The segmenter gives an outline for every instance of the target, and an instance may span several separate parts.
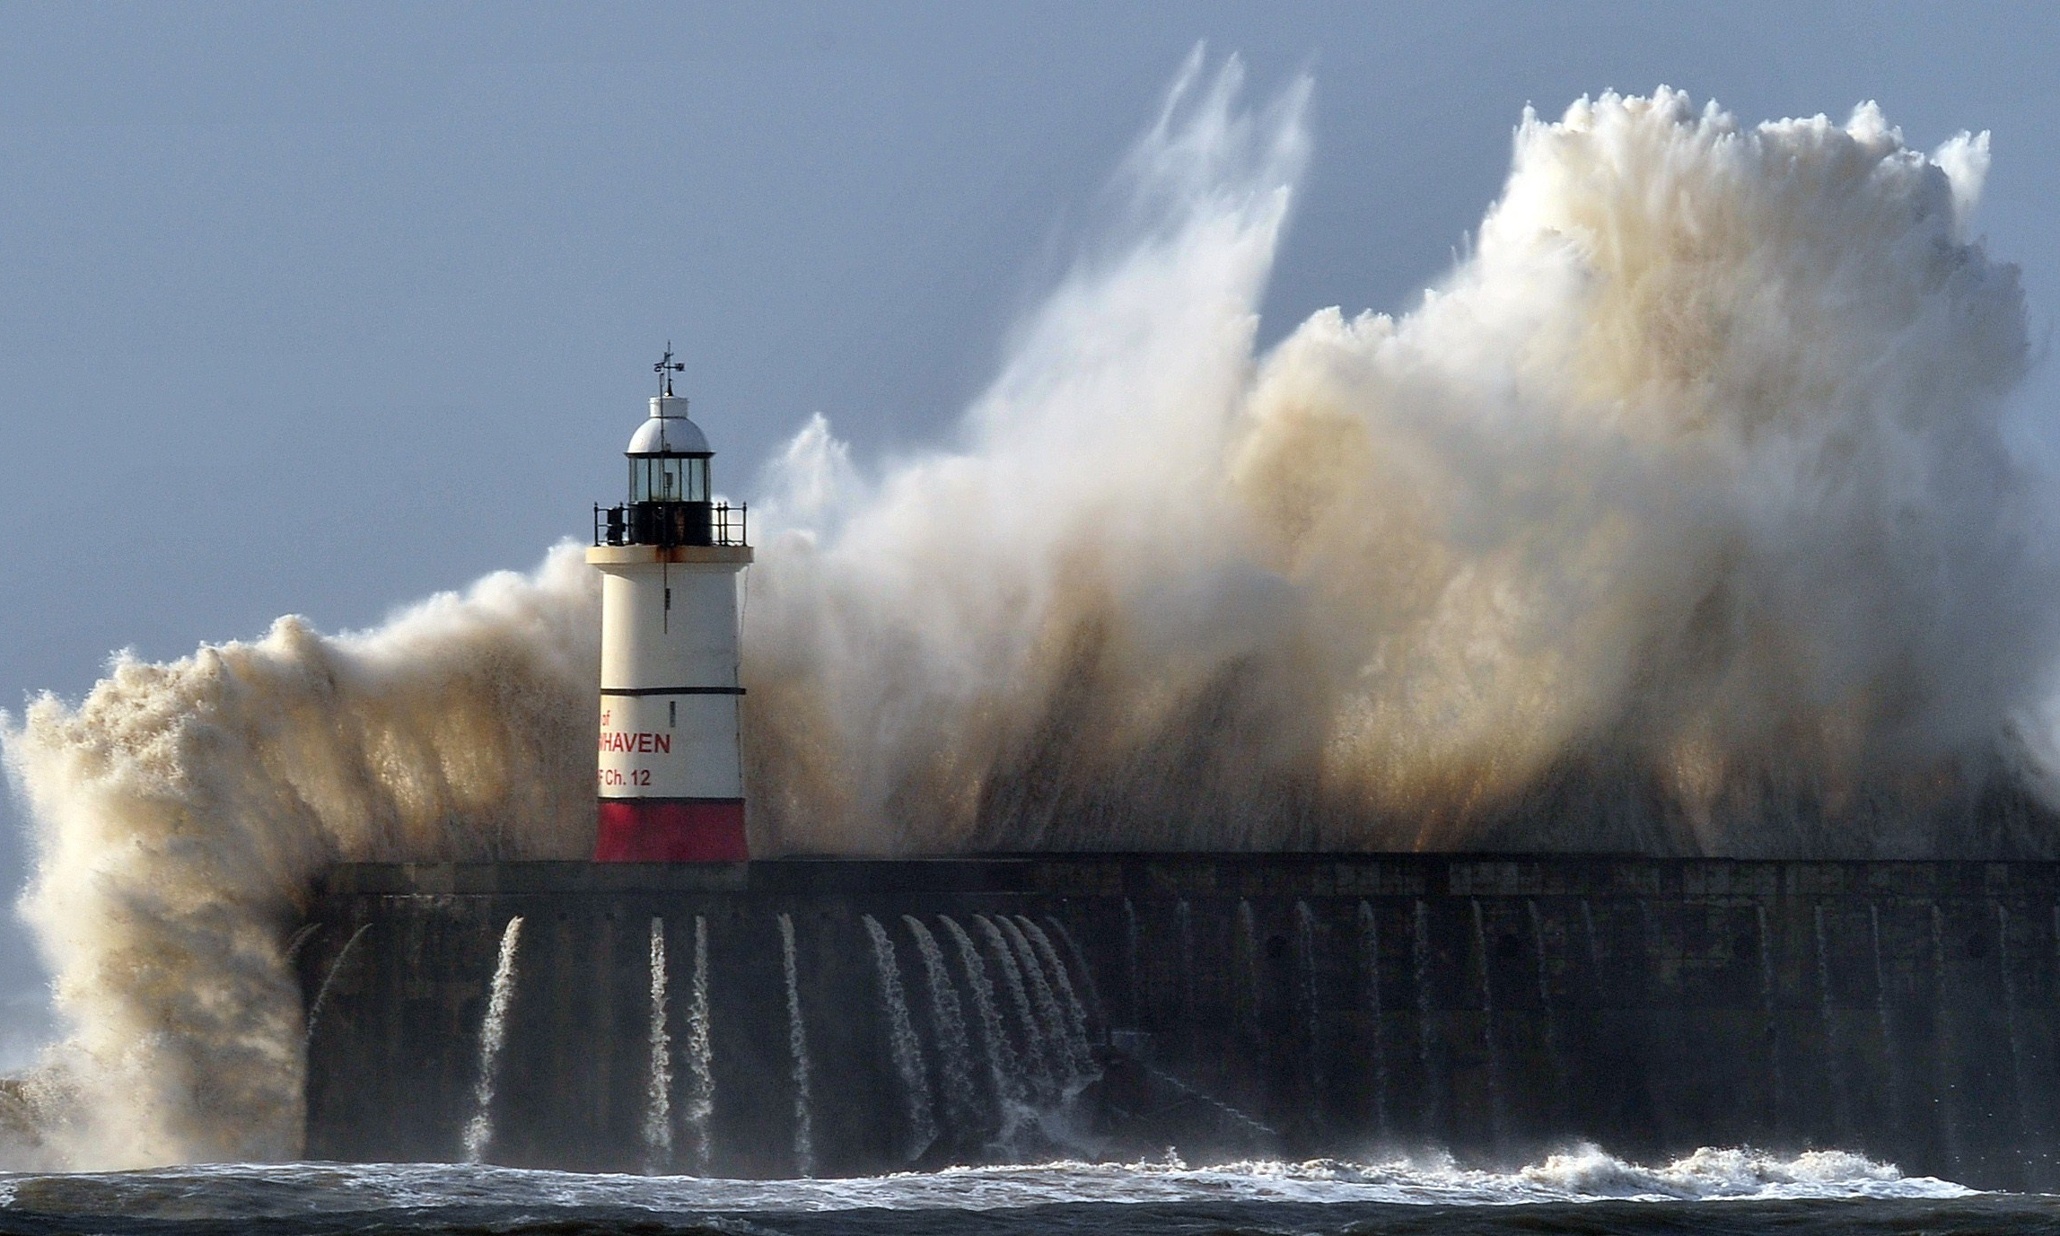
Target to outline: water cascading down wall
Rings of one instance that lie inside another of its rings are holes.
[[[1048,856],[895,862],[790,860],[710,867],[540,863],[336,868],[311,910],[316,931],[299,958],[310,1012],[307,1155],[340,1160],[478,1160],[515,1165],[752,1176],[825,1175],[1048,1156],[1345,1156],[1440,1145],[1468,1159],[1514,1159],[1584,1138],[1629,1155],[1665,1155],[1708,1145],[1853,1148],[1925,1173],[1993,1187],[2060,1185],[2060,867],[2044,863],[1891,863],[1359,855]]]

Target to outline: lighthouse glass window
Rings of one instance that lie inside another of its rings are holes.
[[[705,502],[709,500],[709,463],[706,457],[644,456],[630,459],[632,502]]]

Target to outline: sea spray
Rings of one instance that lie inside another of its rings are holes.
[[[896,953],[884,926],[869,913],[861,917],[871,943],[891,1056],[901,1085],[909,1131],[910,1144],[905,1158],[911,1161],[927,1151],[938,1135],[921,1044],[910,1017]]]
[[[1213,76],[1193,63],[1110,191],[1120,221],[1023,325],[1005,368],[965,417],[958,450],[908,454],[868,471],[815,422],[768,475],[767,525],[791,529],[793,553],[769,554],[752,575],[754,773],[796,791],[763,798],[782,835],[816,851],[897,839],[985,848],[1502,848],[1861,857],[2056,850],[2053,816],[1983,809],[1984,794],[2025,801],[2012,751],[2055,746],[2044,720],[2060,604],[2052,477],[2013,443],[2012,398],[2030,354],[2018,274],[1971,238],[1988,144],[1965,134],[1932,155],[1908,147],[1877,110],[1752,126],[1676,92],[1581,99],[1557,119],[1522,117],[1508,180],[1466,253],[1425,296],[1394,314],[1317,312],[1260,355],[1258,308],[1307,153],[1302,82],[1265,109],[1242,106],[1235,63]]]
[[[713,1154],[713,1119],[715,1104],[715,1081],[713,1061],[707,921],[704,916],[695,915],[693,973],[687,1020],[687,1038],[684,1053],[688,1068],[690,1087],[683,1113],[684,1123],[693,1139],[695,1168],[698,1173],[707,1174]]]
[[[806,1178],[814,1175],[813,1111],[811,1091],[811,1066],[799,987],[794,926],[790,914],[782,912],[777,919],[781,941],[792,1072],[794,1125],[793,1148],[796,1175]]]
[[[942,1077],[947,1125],[956,1132],[972,1128],[978,1114],[972,1075],[972,1056],[961,1004],[936,938],[923,922],[911,915],[903,915],[903,921],[915,939],[924,962],[933,1030],[940,1047]]]
[[[643,1132],[646,1154],[646,1174],[659,1174],[670,1170],[673,1150],[671,1106],[672,1078],[672,1044],[668,1021],[668,973],[664,919],[654,916],[649,923],[649,1016],[648,1039],[649,1059]]]
[[[493,1109],[500,1058],[506,1035],[508,1014],[514,997],[517,980],[517,958],[524,919],[520,915],[509,918],[500,939],[497,958],[490,986],[489,1001],[482,1021],[474,1095],[474,1114],[466,1124],[463,1135],[464,1162],[480,1163],[491,1144],[493,1133]]]
[[[593,843],[593,692],[599,665],[598,583],[574,546],[554,550],[535,575],[493,574],[462,594],[436,595],[369,633],[323,637],[298,618],[280,619],[262,639],[207,646],[184,660],[154,665],[126,656],[76,705],[43,695],[15,722],[0,716],[0,740],[29,822],[35,866],[21,907],[49,967],[64,1035],[27,1082],[41,1101],[31,1144],[0,1130],[0,1163],[108,1170],[177,1161],[247,1161],[297,1156],[305,1126],[302,993],[284,954],[281,925],[297,921],[317,875],[335,862],[583,858]]]

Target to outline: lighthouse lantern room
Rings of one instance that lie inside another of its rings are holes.
[[[672,375],[685,369],[666,349],[648,418],[630,440],[628,502],[595,510],[594,543],[587,560],[603,573],[596,862],[733,862],[747,859],[740,748],[738,577],[753,558],[746,537],[745,508],[713,500],[708,439],[688,416],[688,399],[673,394]]]

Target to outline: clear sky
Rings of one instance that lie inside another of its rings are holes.
[[[119,646],[164,659],[300,611],[326,630],[373,625],[393,607],[500,567],[529,568],[557,538],[587,535],[590,503],[619,496],[622,450],[668,337],[689,365],[683,387],[716,445],[719,487],[748,498],[757,466],[814,411],[870,456],[940,441],[991,375],[1011,321],[1048,286],[1086,233],[1096,194],[1196,42],[1244,56],[1259,98],[1306,70],[1316,81],[1313,163],[1266,307],[1264,338],[1276,339],[1315,308],[1397,309],[1448,266],[1504,178],[1512,128],[1526,103],[1554,116],[1579,94],[1675,85],[1751,121],[1879,104],[1915,144],[1930,148],[1963,128],[1992,130],[1995,162],[1976,229],[2025,271],[2036,340],[2048,344],[2060,282],[2060,6],[1912,5],[888,4],[813,5],[86,4],[9,7],[0,41],[0,708],[42,688],[80,695]],[[35,981],[11,930],[0,927],[0,991]],[[21,848],[10,805],[0,809],[0,881],[19,884]],[[2043,362],[2027,397],[2051,405],[2060,388]]]

